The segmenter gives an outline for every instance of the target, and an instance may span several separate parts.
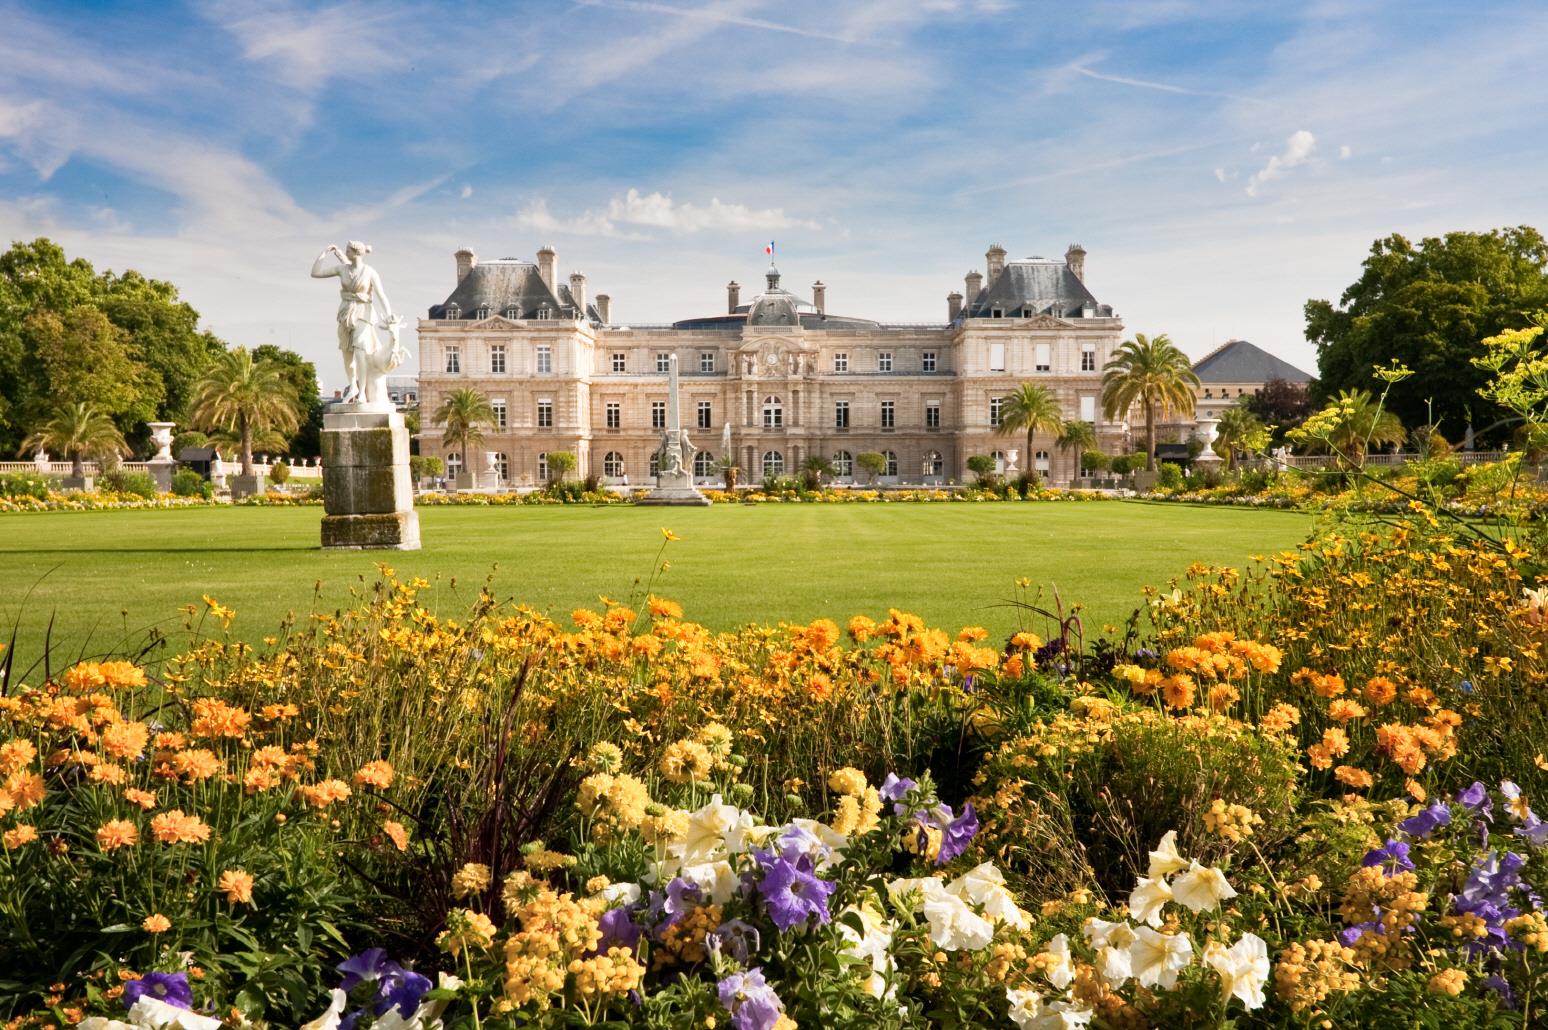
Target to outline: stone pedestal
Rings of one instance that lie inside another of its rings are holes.
[[[147,463],[147,470],[152,477],[156,484],[159,493],[170,493],[172,489],[172,483],[177,467],[176,462],[171,460],[164,461],[157,458]]]
[[[658,476],[657,485],[644,497],[637,500],[636,504],[651,506],[706,506],[711,504],[710,500],[694,486],[691,474],[685,471],[676,474],[664,472]]]
[[[409,436],[401,414],[388,405],[345,404],[325,415],[322,435],[324,510],[321,531],[323,548],[417,550],[420,546],[418,518],[413,506],[412,479],[409,464]]]
[[[265,494],[267,487],[266,476],[256,472],[252,475],[237,474],[229,476],[229,487],[232,500],[239,500],[247,497]]]

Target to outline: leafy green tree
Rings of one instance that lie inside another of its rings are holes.
[[[32,453],[41,450],[62,454],[72,462],[72,476],[78,479],[84,477],[84,462],[89,459],[105,461],[120,457],[129,451],[123,437],[111,418],[88,403],[82,402],[59,407],[50,419],[25,438],[21,446],[21,454]]]
[[[1272,429],[1261,421],[1246,402],[1251,398],[1241,398],[1238,403],[1222,412],[1219,421],[1214,449],[1217,454],[1224,458],[1228,470],[1233,468],[1236,455],[1243,452],[1250,454],[1260,453],[1267,448],[1272,438]]]
[[[810,491],[820,490],[824,477],[834,475],[834,466],[828,458],[813,453],[803,460],[800,470],[805,488]]]
[[[970,456],[966,463],[967,467],[976,477],[980,486],[985,487],[992,485],[996,474],[997,460],[991,455],[978,454]]]
[[[135,359],[131,351],[127,334],[94,305],[79,305],[61,314],[48,310],[35,311],[25,319],[21,331],[41,377],[42,397],[54,408],[83,403],[116,420],[122,428],[154,419],[161,406],[163,385],[152,371]]]
[[[129,270],[116,277],[109,272],[99,277],[104,292],[97,304],[112,323],[127,333],[133,357],[161,381],[161,413],[173,420],[184,418],[195,383],[215,358],[227,349],[225,343],[212,333],[198,329],[198,314],[190,305],[178,299],[177,289],[170,283],[145,278],[138,272]]]
[[[875,480],[886,470],[886,459],[884,455],[878,452],[863,452],[855,456],[855,464],[868,474],[868,482],[874,484]]]
[[[577,467],[578,461],[575,453],[567,451],[553,451],[547,453],[547,458],[551,484],[561,484],[569,472]]]
[[[463,469],[472,469],[468,448],[480,444],[483,439],[483,427],[492,424],[495,416],[492,406],[484,395],[471,388],[459,388],[446,396],[432,417],[433,422],[442,426],[442,444],[452,453],[461,454]],[[551,478],[555,471],[555,455],[562,452],[549,452],[548,457]],[[561,472],[554,480],[563,479]]]
[[[1065,420],[1058,433],[1056,444],[1061,453],[1075,452],[1080,458],[1078,464],[1081,471],[1085,469],[1084,455],[1097,451],[1097,436],[1094,424],[1088,421],[1077,419]]]
[[[1306,385],[1277,378],[1266,382],[1257,393],[1244,399],[1248,410],[1265,424],[1273,427],[1272,445],[1283,444],[1288,432],[1301,424],[1315,410]]]
[[[1195,390],[1200,384],[1188,358],[1163,333],[1152,338],[1138,332],[1134,338],[1123,342],[1103,368],[1102,401],[1106,418],[1113,419],[1124,417],[1136,401],[1143,406],[1146,431],[1146,469],[1155,471],[1156,434],[1155,425],[1158,408],[1161,413],[1175,411],[1183,415],[1192,415],[1195,404]]]
[[[232,432],[239,446],[243,476],[254,475],[252,457],[255,438],[266,432],[281,434],[293,432],[299,421],[299,406],[290,382],[281,366],[273,362],[258,361],[246,348],[237,347],[220,355],[196,383],[190,402],[190,416],[195,426],[203,430]]]
[[[1400,419],[1378,402],[1368,390],[1342,392],[1289,435],[1293,441],[1318,449],[1324,449],[1334,456],[1341,468],[1355,470],[1363,469],[1369,447],[1401,443],[1407,435]]]
[[[1481,339],[1530,324],[1530,313],[1548,306],[1548,244],[1536,229],[1520,226],[1481,232],[1455,232],[1413,243],[1398,234],[1374,242],[1359,279],[1344,291],[1337,307],[1326,300],[1309,300],[1305,306],[1306,336],[1318,349],[1319,382],[1313,398],[1321,403],[1344,392],[1369,388],[1375,368],[1397,361],[1413,370],[1414,376],[1392,386],[1386,407],[1405,424],[1436,423],[1450,436],[1459,437],[1471,423],[1488,439],[1499,440],[1508,435],[1508,411],[1478,396],[1490,381],[1489,372],[1471,361],[1486,354]]]
[[[304,416],[298,428],[287,442],[287,447],[281,449],[300,456],[316,456],[321,450],[320,436],[323,424],[323,406],[315,365],[295,352],[270,344],[263,344],[253,349],[254,361],[273,362],[281,369],[297,397],[300,411]]]
[[[1024,454],[1025,467],[1030,468],[1033,460],[1033,440],[1037,433],[1058,434],[1064,426],[1062,413],[1056,398],[1048,388],[1038,384],[1024,383],[1002,401],[1001,422],[995,430],[997,435],[1011,435],[1025,431],[1026,447]]]

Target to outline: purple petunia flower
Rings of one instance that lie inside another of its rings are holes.
[[[394,963],[389,960],[385,949],[379,947],[369,949],[352,957],[334,968],[344,975],[339,987],[348,993],[361,983],[374,982],[380,979]]]
[[[946,863],[962,854],[979,830],[979,823],[972,802],[966,802],[961,815],[950,821],[944,829],[942,843],[937,860],[938,865]]]
[[[717,995],[723,1007],[730,1013],[733,1030],[772,1030],[783,1011],[783,1004],[771,985],[767,984],[760,967],[742,972],[733,973],[717,983]]]
[[[125,984],[123,998],[126,1008],[132,1008],[141,997],[150,997],[182,1009],[191,1009],[193,998],[186,972],[168,973],[152,972]]]
[[[643,927],[633,920],[629,906],[620,906],[607,911],[598,918],[598,925],[602,935],[597,946],[599,953],[604,953],[609,949],[615,947],[623,947],[635,950],[644,931]]]
[[[746,965],[761,945],[761,936],[756,927],[740,919],[734,918],[723,923],[706,937],[709,948],[735,960],[739,965]]]
[[[1515,993],[1506,979],[1497,974],[1484,978],[1481,982],[1482,987],[1499,995],[1503,1006],[1508,1009],[1514,1009],[1516,1005]]]
[[[1367,932],[1378,933],[1381,928],[1379,923],[1375,921],[1367,921],[1347,927],[1339,932],[1339,938],[1346,947],[1353,947]]]
[[[702,897],[702,890],[698,884],[680,877],[674,877],[667,885],[664,909],[668,917],[667,926],[673,925],[691,910],[697,907]]]
[[[1450,807],[1444,802],[1436,801],[1416,815],[1398,823],[1398,829],[1410,838],[1417,840],[1427,839],[1439,828],[1450,824],[1452,817]]]
[[[1382,866],[1385,874],[1389,878],[1397,874],[1399,870],[1411,871],[1415,868],[1409,856],[1410,851],[1409,844],[1390,838],[1383,847],[1373,850],[1365,856],[1362,862],[1362,867]]]
[[[1455,799],[1457,803],[1462,804],[1471,814],[1486,819],[1492,819],[1492,800],[1487,789],[1480,781],[1474,783],[1457,794]]]
[[[907,778],[900,778],[895,774],[889,772],[879,788],[879,795],[884,801],[893,802],[900,802],[908,792],[914,789],[917,785],[915,780]]]
[[[794,861],[768,852],[757,852],[756,856],[764,871],[757,888],[769,916],[779,930],[785,932],[815,917],[818,924],[829,922],[828,899],[834,889],[833,884],[816,876],[810,859],[803,855]]]
[[[395,1008],[406,1020],[414,1016],[424,995],[434,986],[428,978],[416,972],[406,969],[392,962],[386,973],[378,982],[378,995],[372,1011],[379,1017]]]

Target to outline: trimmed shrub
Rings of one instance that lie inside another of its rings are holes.
[[[175,473],[172,483],[172,493],[177,496],[184,497],[199,497],[207,499],[211,498],[214,492],[213,485],[191,468],[181,468]]]
[[[154,478],[147,473],[139,472],[126,472],[120,468],[114,468],[104,473],[100,478],[99,488],[121,494],[130,494],[148,499],[154,498],[158,492]]]
[[[291,477],[291,468],[286,462],[277,462],[271,466],[269,473],[269,480],[276,485],[284,485]]]
[[[13,497],[30,497],[40,500],[47,500],[50,483],[46,477],[33,473],[18,472],[0,475],[0,496]]]
[[[1178,464],[1171,462],[1163,462],[1158,467],[1158,476],[1157,485],[1161,490],[1174,491],[1182,489],[1184,485],[1184,478],[1182,470]]]

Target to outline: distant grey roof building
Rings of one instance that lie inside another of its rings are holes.
[[[1194,370],[1201,383],[1218,384],[1238,384],[1265,383],[1277,379],[1299,384],[1309,383],[1313,377],[1309,374],[1255,345],[1245,340],[1230,340],[1194,364]]]
[[[1006,263],[997,273],[991,264],[990,284],[965,304],[965,317],[1028,317],[1041,314],[1060,318],[1113,317],[1112,306],[1099,304],[1067,261],[1035,257]]]

